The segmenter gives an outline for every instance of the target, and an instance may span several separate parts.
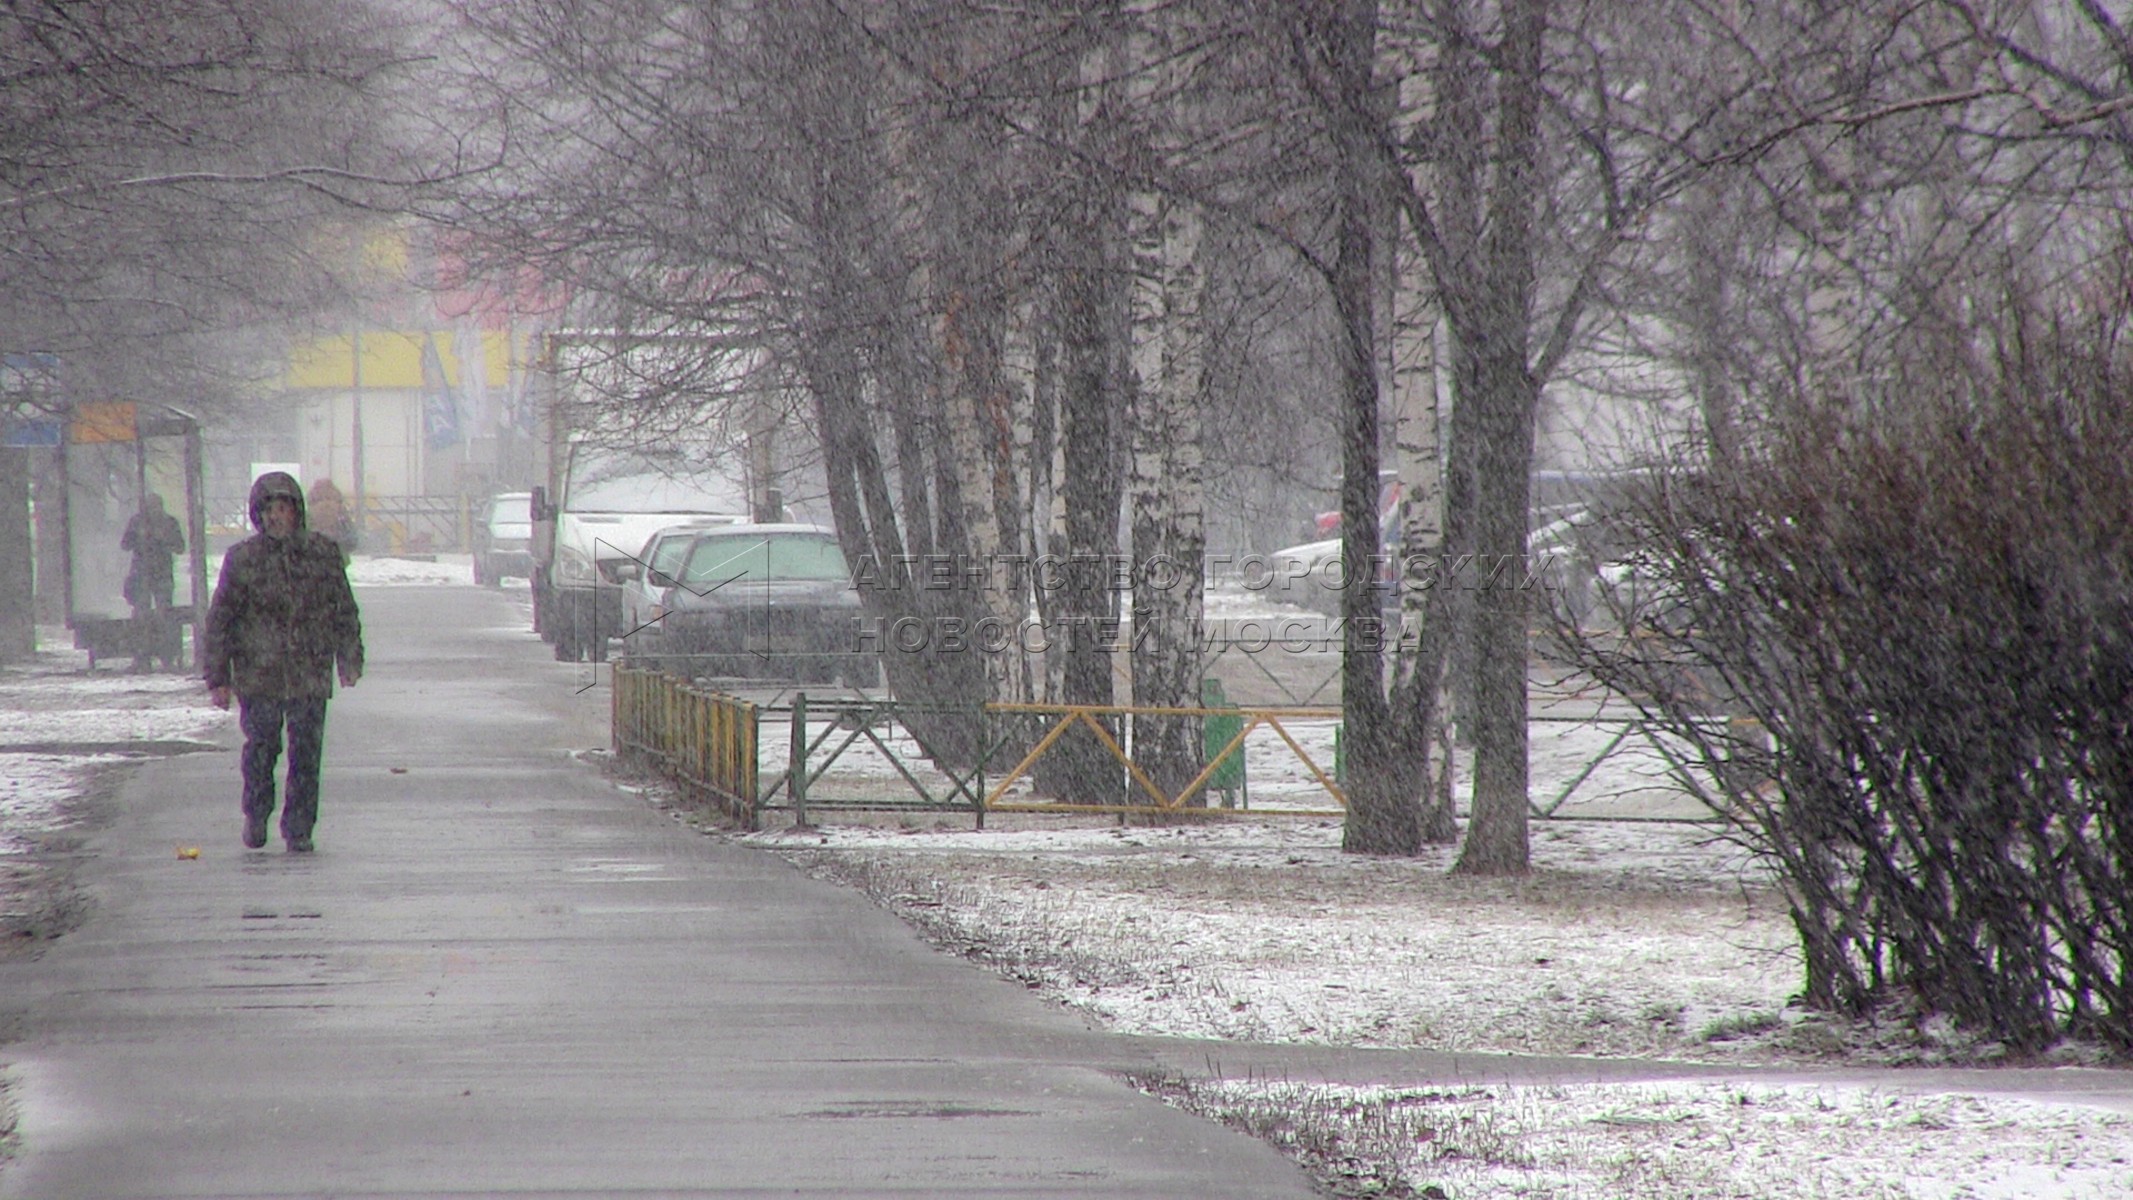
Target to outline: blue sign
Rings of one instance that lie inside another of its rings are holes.
[[[56,418],[16,418],[7,418],[0,428],[0,446],[11,448],[51,448],[61,445],[64,430],[63,422]]]

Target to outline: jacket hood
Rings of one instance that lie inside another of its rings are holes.
[[[268,499],[275,497],[287,498],[293,502],[297,519],[296,528],[300,531],[306,528],[306,505],[304,493],[297,480],[287,472],[271,471],[260,476],[253,484],[249,500],[249,515],[254,528],[264,531],[263,508]]]

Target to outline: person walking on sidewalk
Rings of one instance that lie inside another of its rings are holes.
[[[205,647],[205,680],[213,704],[225,710],[236,695],[245,742],[242,757],[243,844],[256,849],[266,844],[268,820],[275,810],[275,773],[286,732],[289,763],[280,831],[291,852],[311,852],[317,811],[326,708],[336,673],[342,686],[353,687],[363,672],[364,655],[359,614],[339,545],[306,526],[304,493],[292,475],[279,471],[262,474],[250,490],[249,513],[258,533],[227,550],[208,614]]]

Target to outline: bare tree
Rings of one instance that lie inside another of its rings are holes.
[[[15,4],[0,22],[0,213],[11,233],[0,245],[0,267],[11,283],[0,303],[0,335],[12,346],[70,356],[132,338],[160,338],[263,321],[264,314],[322,304],[333,292],[317,250],[320,221],[394,199],[390,186],[419,180],[395,142],[384,136],[398,64],[390,27],[358,4],[325,14],[280,0],[184,0],[174,5],[103,1]]]
[[[179,395],[199,415],[230,414],[304,321],[346,301],[348,289],[319,250],[326,224],[393,201],[409,183],[435,178],[441,169],[409,156],[391,106],[399,69],[394,26],[360,3],[325,11],[281,0],[82,1],[28,0],[0,12],[0,257],[0,352],[50,362],[58,388],[0,397],[0,417],[44,407],[62,415],[76,399],[164,401]],[[22,452],[0,452],[0,488],[18,501],[26,489]],[[0,502],[10,547],[26,546],[26,506]],[[7,574],[28,580],[28,562],[9,553]]]

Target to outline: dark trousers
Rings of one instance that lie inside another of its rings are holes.
[[[153,657],[163,656],[166,669],[175,669],[181,635],[173,636],[167,629],[174,604],[174,577],[167,571],[160,575],[136,570],[125,579],[124,594],[131,607],[135,627],[131,633],[133,650],[132,665],[135,670],[147,671]]]
[[[327,700],[323,698],[283,698],[240,696],[240,721],[246,739],[242,754],[243,810],[247,818],[263,823],[276,807],[275,775],[286,728],[289,758],[281,831],[285,838],[308,837],[316,820]]]

